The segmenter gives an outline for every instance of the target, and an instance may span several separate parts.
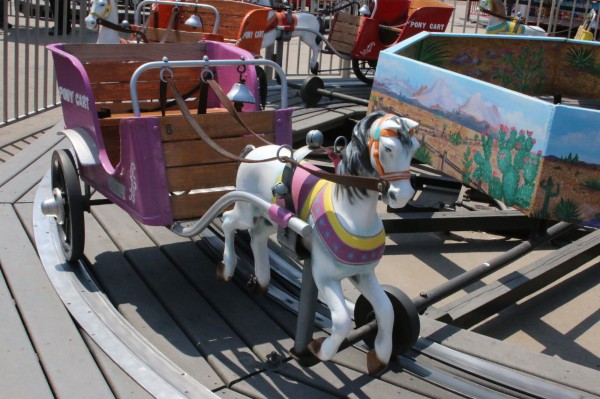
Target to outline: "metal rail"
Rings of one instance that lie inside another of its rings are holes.
[[[51,195],[51,181],[49,171],[43,179],[36,193],[33,208],[34,234],[39,255],[45,270],[57,293],[73,317],[104,352],[132,378],[152,395],[158,398],[218,398],[215,394],[175,364],[143,337],[108,301],[89,273],[85,261],[80,261],[77,265],[66,264],[62,251],[54,218],[47,217],[41,213],[41,203]]]
[[[168,57],[164,57],[162,61],[149,62],[142,65],[135,70],[130,80],[130,94],[132,102],[133,113],[135,117],[141,116],[139,102],[137,91],[137,82],[143,72],[153,69],[161,69],[161,80],[164,72],[173,74],[172,68],[191,67],[202,67],[207,68],[219,66],[261,65],[260,66],[271,67],[276,70],[281,80],[281,104],[280,108],[287,108],[288,104],[287,87],[287,82],[285,73],[281,67],[275,62],[268,60],[257,59],[247,60],[243,59],[239,60],[210,60],[207,55],[201,60],[169,61]],[[208,68],[208,73],[212,73]]]
[[[205,4],[197,3],[193,3],[181,1],[155,0],[143,0],[137,5],[134,16],[134,23],[137,25],[141,25],[141,13],[144,6],[148,4],[157,4],[170,5],[174,7],[179,7],[202,8],[207,9],[215,13],[215,21],[212,33],[216,34],[220,25],[220,15],[218,9],[213,6]]]

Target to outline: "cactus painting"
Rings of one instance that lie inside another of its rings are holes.
[[[537,141],[532,137],[534,132],[521,130],[517,132],[516,128],[509,128],[502,124],[497,131],[489,129],[481,135],[481,149],[475,152],[473,158],[475,165],[471,178],[471,168],[472,164],[469,159],[463,157],[463,176],[487,192],[493,197],[504,202],[507,206],[516,206],[526,209],[530,207],[534,192],[536,179],[538,175],[541,158],[541,151],[532,151],[534,145]]]

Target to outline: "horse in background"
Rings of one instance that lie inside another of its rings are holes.
[[[118,31],[108,26],[103,25],[101,21],[107,21],[115,25],[118,25],[118,8],[116,0],[92,0],[89,7],[89,12],[85,19],[86,27],[91,30],[98,31],[98,35],[97,44],[111,44],[126,43],[128,42],[120,37]]]
[[[386,235],[377,208],[380,192],[334,183],[321,179],[297,166],[293,176],[286,185],[296,214],[312,226],[313,234],[308,246],[311,253],[314,282],[331,312],[332,335],[311,341],[307,349],[321,360],[330,360],[337,352],[340,345],[351,330],[352,320],[344,298],[341,280],[347,277],[371,304],[377,320],[378,328],[373,350],[367,355],[367,366],[370,374],[377,375],[386,368],[392,353],[392,337],[394,321],[394,311],[391,303],[378,281],[374,270],[383,255]],[[410,162],[420,144],[414,135],[419,124],[410,119],[379,111],[368,115],[355,126],[350,143],[346,146],[335,172],[342,175],[379,177],[389,183],[388,189],[380,189],[383,202],[394,208],[402,208],[415,194],[410,182]],[[267,219],[251,203],[237,202],[233,210],[224,213],[222,227],[225,238],[223,261],[218,270],[218,278],[227,281],[233,276],[237,259],[235,252],[234,237],[235,230],[248,230],[251,238],[251,247],[254,255],[256,279],[263,291],[267,291],[270,278],[270,269],[267,243],[269,238],[278,228]],[[286,164],[278,160],[241,163],[237,173],[236,190],[254,193],[269,202],[273,200],[273,187],[280,181]],[[252,149],[245,158],[255,160],[292,155],[288,149],[273,145]]]
[[[284,34],[290,34],[291,38],[296,37],[311,48],[311,55],[309,65],[312,74],[317,74],[319,69],[318,58],[321,52],[322,47],[318,33],[323,33],[323,25],[321,20],[316,16],[312,14],[304,12],[281,11],[278,9],[274,9],[269,13],[267,25],[265,29],[262,45],[262,48],[268,47],[274,44],[276,40]],[[243,0],[246,2],[267,7],[273,8],[270,0]],[[284,27],[282,32],[276,27]]]
[[[486,33],[491,34],[515,34],[535,36],[547,36],[547,33],[541,27],[535,26],[529,26],[522,23],[519,19],[507,16],[506,8],[502,0],[481,0],[479,4],[479,9],[489,15],[489,20],[486,29]]]

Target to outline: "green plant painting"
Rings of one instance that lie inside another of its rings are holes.
[[[491,129],[481,134],[481,149],[473,152],[468,148],[463,155],[463,181],[467,180],[477,185],[486,186],[488,194],[510,206],[517,206],[524,209],[529,209],[533,197],[536,179],[539,171],[541,159],[541,151],[534,153],[532,149],[536,141],[531,131],[519,130],[502,125],[497,131]],[[473,166],[472,161],[476,162],[472,171]]]

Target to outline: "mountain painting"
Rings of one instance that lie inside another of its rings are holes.
[[[551,38],[532,38],[521,36],[470,35],[466,41],[464,35],[422,33],[380,54],[368,110],[385,110],[403,114],[420,122],[418,137],[422,145],[417,155],[419,159],[458,179],[464,184],[482,191],[507,205],[521,210],[530,216],[600,226],[600,131],[600,111],[580,106],[581,100],[600,97],[600,84],[593,86],[564,81],[555,71],[573,68],[572,55],[581,51],[582,42]],[[600,73],[589,69],[579,73],[587,80],[600,80]],[[592,44],[590,53],[600,61],[600,46]]]

